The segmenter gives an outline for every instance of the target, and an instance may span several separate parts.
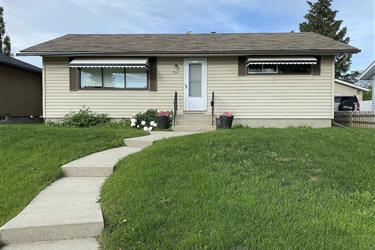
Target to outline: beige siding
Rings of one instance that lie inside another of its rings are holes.
[[[147,108],[157,108],[161,110],[172,110],[173,106],[174,91],[183,92],[183,84],[182,59],[174,58],[158,58],[158,91],[154,92],[139,90],[89,90],[69,91],[69,74],[68,59],[46,59],[45,60],[45,78],[46,84],[45,95],[45,112],[46,118],[61,118],[71,111],[77,111],[84,105],[96,112],[107,113],[113,118],[119,118],[130,117],[135,113],[143,110]],[[175,64],[180,64],[180,70],[176,70]]]
[[[358,89],[352,88],[348,86],[342,85],[344,84],[335,83],[335,95],[341,96],[346,95],[350,96],[354,96],[354,95],[358,97],[359,101],[362,101],[362,97],[363,91],[362,91]]]
[[[208,58],[208,101],[211,100],[210,95],[214,90],[217,101],[217,112],[229,111],[234,112],[236,118],[293,118],[302,119],[306,118],[313,119],[332,119],[333,76],[332,57],[322,57],[321,75],[256,75],[238,76],[238,65],[236,57],[230,58]]]
[[[316,119],[332,119],[333,73],[333,62],[331,57],[323,57],[321,75],[317,76],[278,76],[266,75],[262,76],[256,75],[238,76],[238,68],[237,57],[209,57],[208,62],[208,71],[207,112],[210,112],[211,92],[215,91],[217,99],[217,112],[230,111],[235,113],[236,118],[257,118],[261,119],[278,118],[299,119],[303,118]],[[183,67],[183,58],[158,58],[158,91],[154,92],[138,90],[89,90],[69,91],[69,76],[68,59],[45,58],[45,118],[61,118],[70,111],[75,111],[84,106],[90,107],[93,111],[107,113],[114,118],[132,117],[130,115],[148,108],[157,108],[163,110],[171,110],[173,106],[173,97],[176,90],[179,95],[179,109],[183,111],[183,88],[184,84]],[[179,65],[178,70],[175,65]]]

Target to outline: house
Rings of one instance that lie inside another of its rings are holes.
[[[375,85],[375,61],[373,61],[364,71],[358,78],[359,81],[368,81],[372,87],[372,110],[375,111],[375,91],[374,93]]]
[[[359,101],[361,102],[363,99],[363,92],[365,92],[369,91],[368,89],[351,83],[342,80],[336,79],[335,78],[335,83],[334,88],[335,92],[335,96],[357,96]]]
[[[330,127],[334,114],[333,110],[334,84],[334,58],[336,54],[360,52],[357,48],[314,33],[247,33],[167,34],[69,34],[23,50],[19,55],[42,56],[44,77],[43,84],[43,117],[49,120],[58,120],[71,111],[76,111],[84,105],[97,112],[107,113],[114,119],[129,118],[135,113],[148,108],[156,108],[162,110],[173,110],[175,103],[178,109],[177,125],[179,120],[187,121],[192,120],[194,124],[210,123],[212,113],[216,116],[225,111],[234,112],[235,122],[254,127],[280,127],[295,126]]]
[[[37,118],[42,115],[42,70],[39,68],[32,65],[0,53],[0,123],[28,122],[38,120]]]

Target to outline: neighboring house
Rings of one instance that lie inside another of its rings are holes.
[[[373,61],[364,71],[358,78],[358,80],[362,81],[366,81],[370,82],[371,85],[372,83],[372,110],[375,111],[375,74],[375,61]]]
[[[335,87],[334,85],[335,92],[335,96],[357,96],[359,101],[362,101],[363,99],[363,92],[365,92],[370,91],[366,88],[364,88],[348,82],[342,80],[336,79],[335,80]]]
[[[32,65],[8,56],[0,54],[0,123],[27,122],[31,121],[42,115],[42,70],[39,68]]]
[[[135,113],[148,108],[156,108],[162,110],[172,110],[174,106],[174,95],[177,91],[178,114],[186,119],[192,113],[208,117],[211,113],[212,92],[215,94],[215,116],[224,111],[234,112],[235,122],[255,127],[277,127],[296,126],[329,127],[333,118],[334,76],[335,54],[356,53],[361,50],[315,33],[231,33],[187,34],[137,34],[125,35],[71,34],[22,50],[21,55],[42,56],[44,76],[43,89],[43,116],[47,119],[61,119],[66,114],[86,106],[96,112],[107,113],[113,118],[129,118]]]

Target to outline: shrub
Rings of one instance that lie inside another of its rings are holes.
[[[140,112],[134,115],[131,120],[131,127],[135,127],[140,129],[144,129],[146,131],[150,131],[157,126],[155,122],[155,117],[157,116],[158,112],[156,109],[148,109],[143,112]]]
[[[108,128],[129,128],[130,126],[130,119],[122,119],[118,121],[112,121],[108,123],[100,125],[100,126]]]
[[[169,111],[163,112],[165,111],[159,111],[155,109],[148,109],[146,110],[138,113],[133,116],[131,120],[131,127],[135,127],[146,131],[150,131],[157,127],[157,123],[155,122],[155,118],[158,116],[169,116],[169,120],[170,124],[172,120],[172,115],[170,115],[174,112]]]
[[[90,127],[105,124],[111,121],[107,114],[100,114],[90,111],[89,108],[83,108],[76,112],[72,112],[68,114],[65,116],[62,124],[66,126],[77,127]]]

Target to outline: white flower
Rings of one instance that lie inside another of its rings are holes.
[[[144,112],[147,112],[147,109],[145,109]]]
[[[157,123],[154,123],[153,127],[154,125],[155,129],[157,127]]]
[[[155,122],[153,121],[151,121],[150,124],[152,126],[154,126]]]
[[[148,127],[144,127],[143,130],[147,132],[148,130],[149,132],[149,128]]]
[[[138,126],[137,124],[137,128],[140,128],[139,124]]]
[[[152,131],[153,127],[149,127],[149,131]]]
[[[131,127],[135,127],[136,125],[135,121],[134,123],[133,121],[131,124]]]
[[[141,125],[144,125],[142,126],[146,125],[146,122],[145,121],[141,121]]]
[[[136,123],[137,121],[137,119],[133,118],[131,120],[132,123]]]

